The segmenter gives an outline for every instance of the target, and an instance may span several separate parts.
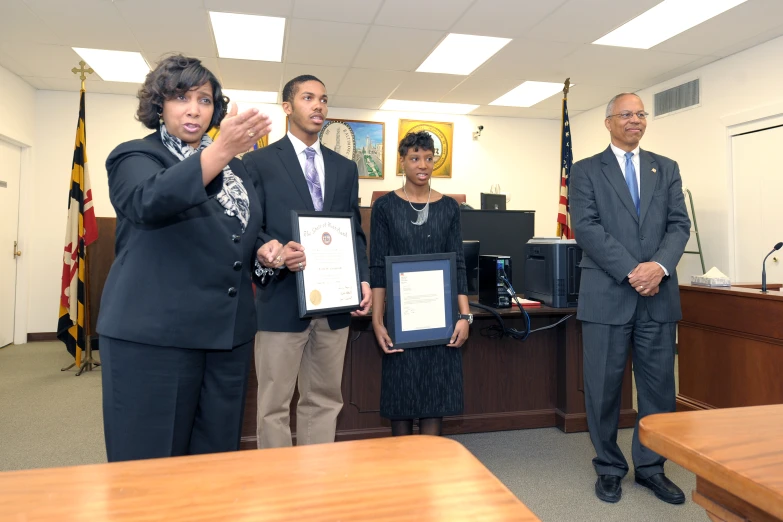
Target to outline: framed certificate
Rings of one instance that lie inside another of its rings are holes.
[[[359,310],[362,296],[360,285],[353,219],[351,213],[336,213],[293,210],[292,215],[292,228],[294,240],[303,245],[305,249],[306,263],[304,270],[296,272],[300,318],[349,312]]]
[[[456,254],[452,253],[402,256],[390,256],[385,258],[387,287],[386,298],[386,326],[395,348],[403,349],[446,344],[450,342],[457,321],[458,311],[456,272]]]

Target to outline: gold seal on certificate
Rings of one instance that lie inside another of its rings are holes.
[[[296,272],[300,318],[349,312],[359,309],[362,295],[360,287],[358,265],[352,214],[308,211],[292,211],[292,229],[294,240],[303,245],[307,262],[304,270]]]
[[[312,290],[310,293],[310,300],[311,304],[317,306],[321,304],[322,298],[321,293],[317,290]]]

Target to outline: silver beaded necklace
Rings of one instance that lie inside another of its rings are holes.
[[[407,200],[410,206],[417,214],[417,221],[410,221],[414,225],[420,226],[427,222],[429,211],[429,207],[431,195],[431,184],[429,188],[428,198],[427,202],[422,210],[416,209],[411,202],[409,197],[405,188],[405,184],[403,184],[403,190]]]

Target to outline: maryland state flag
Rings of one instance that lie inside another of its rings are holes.
[[[83,87],[80,92],[80,104],[73,159],[68,205],[68,218],[65,237],[58,327],[57,332],[58,339],[64,342],[70,354],[74,356],[77,368],[81,365],[81,358],[85,345],[85,337],[86,289],[85,285],[86,263],[86,246],[97,240],[97,225],[93,207],[91,190],[87,166],[85,112],[85,91]]]
[[[567,108],[567,100],[564,96],[562,106],[561,156],[561,173],[560,184],[559,207],[557,218],[557,229],[556,233],[558,237],[568,239],[573,239],[574,237],[571,227],[571,221],[569,199],[570,173],[573,159],[569,119]]]
[[[264,135],[258,140],[254,143],[252,149],[245,152],[249,152],[252,150],[257,150],[260,148],[266,147],[268,144],[268,135]],[[214,127],[207,132],[207,133],[213,140],[216,139],[220,131],[218,127]],[[242,153],[237,157],[241,157],[246,153]]]

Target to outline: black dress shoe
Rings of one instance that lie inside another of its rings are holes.
[[[596,481],[595,488],[596,496],[601,500],[606,502],[615,503],[619,501],[621,497],[622,490],[620,486],[621,481],[621,477],[614,475],[600,475]]]
[[[681,504],[685,502],[685,496],[682,490],[670,480],[666,477],[664,473],[658,473],[647,478],[643,478],[637,475],[635,477],[635,482],[652,490],[656,497],[670,504]]]

